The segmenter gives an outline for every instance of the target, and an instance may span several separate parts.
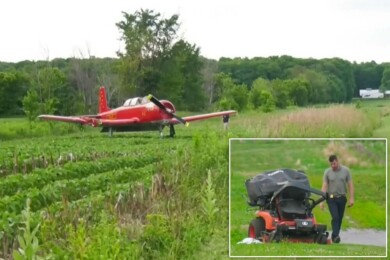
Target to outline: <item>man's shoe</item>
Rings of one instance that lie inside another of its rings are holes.
[[[332,238],[333,243],[340,243],[341,240],[339,236],[335,237],[333,240]]]

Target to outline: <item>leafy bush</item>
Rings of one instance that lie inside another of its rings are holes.
[[[168,217],[160,214],[150,214],[146,216],[147,223],[141,236],[140,241],[143,245],[144,251],[144,257],[147,259],[155,259],[160,257],[169,251],[175,239],[173,235]]]

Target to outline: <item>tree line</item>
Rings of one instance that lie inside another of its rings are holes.
[[[113,107],[121,105],[124,100],[133,96],[142,96],[151,93],[159,98],[171,100],[179,110],[198,110],[235,109],[239,110],[252,109],[260,109],[266,112],[292,105],[303,106],[321,103],[339,103],[350,102],[353,97],[358,97],[360,89],[371,88],[379,88],[383,91],[390,90],[390,63],[377,64],[373,61],[364,63],[350,62],[339,58],[319,59],[304,59],[287,56],[280,56],[248,58],[222,58],[217,61],[200,56],[200,48],[177,35],[180,26],[178,14],[165,18],[152,10],[142,9],[131,14],[123,12],[123,20],[116,24],[125,44],[124,50],[117,53],[119,58],[99,58],[89,55],[85,57],[36,61],[24,61],[16,63],[0,62],[0,116],[26,115],[31,121],[40,113],[68,115],[97,113],[98,89],[102,85],[106,87],[109,104]]]

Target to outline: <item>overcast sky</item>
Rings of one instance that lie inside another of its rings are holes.
[[[132,13],[141,9],[151,9],[167,18],[177,13],[182,26],[179,35],[187,41],[200,47],[202,56],[215,59],[222,57],[262,57],[286,55],[302,58],[324,58],[339,57],[350,61],[363,62],[375,60],[377,63],[390,62],[390,0],[232,0],[197,0],[23,0],[2,0],[0,11],[0,61],[15,62],[26,60],[40,60],[71,57],[90,54],[97,57],[117,57],[116,53],[123,44],[119,40],[121,35],[115,24],[123,19],[123,12]]]

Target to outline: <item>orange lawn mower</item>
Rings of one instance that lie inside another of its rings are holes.
[[[319,190],[311,189],[308,178],[303,171],[297,171],[289,169],[278,169],[280,170],[269,171],[259,174],[245,182],[246,187],[249,199],[248,203],[250,206],[260,208],[256,212],[256,217],[251,221],[248,231],[248,237],[259,240],[265,243],[270,242],[278,242],[283,241],[328,244],[331,243],[326,225],[317,223],[312,211],[315,206],[327,199],[327,194]],[[315,200],[311,198],[311,194],[320,195],[319,199]]]

